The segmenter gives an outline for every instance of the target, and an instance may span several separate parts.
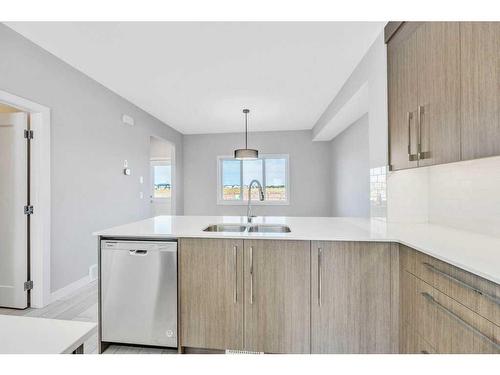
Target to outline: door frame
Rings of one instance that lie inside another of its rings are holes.
[[[152,135],[149,137],[153,137],[164,142],[169,143],[171,150],[170,158],[171,172],[171,215],[176,215],[176,193],[177,189],[176,182],[177,182],[176,175],[176,157],[175,159],[176,151],[176,147],[175,143],[163,138],[156,135]],[[154,162],[158,162],[165,161],[165,159],[153,158],[150,157],[149,159],[150,179],[149,190],[151,197],[153,194],[153,176],[152,165]]]
[[[31,184],[30,188],[31,203],[34,207],[34,213],[30,219],[30,274],[34,286],[30,294],[30,307],[41,308],[51,303],[50,272],[51,223],[51,155],[50,151],[51,131],[51,118],[50,108],[4,91],[0,90],[0,102],[28,113],[31,119],[31,128],[34,133],[34,139],[31,144]]]

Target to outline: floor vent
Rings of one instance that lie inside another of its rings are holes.
[[[243,350],[233,350],[227,349],[225,352],[225,354],[265,354],[262,352],[247,351]]]

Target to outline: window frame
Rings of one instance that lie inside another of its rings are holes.
[[[263,165],[262,171],[263,175],[263,188],[265,193],[266,176],[265,159],[285,159],[285,178],[286,200],[282,201],[274,201],[266,200],[262,201],[258,200],[252,200],[252,205],[272,206],[275,205],[290,205],[290,159],[289,154],[261,154],[258,159],[263,159]],[[247,198],[243,196],[243,161],[241,162],[240,169],[240,180],[242,192],[242,199],[236,200],[224,200],[222,196],[223,192],[222,160],[235,160],[233,156],[227,155],[223,156],[217,156],[217,205],[229,205],[244,206],[248,204]]]

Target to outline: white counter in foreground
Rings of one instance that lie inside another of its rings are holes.
[[[228,238],[251,239],[312,240],[335,241],[364,241],[395,242],[403,244],[492,281],[500,284],[500,238],[488,236],[432,224],[407,224],[385,223],[384,221],[359,218],[317,217],[259,217],[254,220],[254,224],[285,224],[291,228],[291,233],[264,233],[204,232],[203,229],[212,224],[227,223],[237,223],[246,224],[246,217],[234,216],[160,216],[93,233],[102,237],[163,239],[170,238]]]
[[[20,316],[0,315],[0,354],[58,354],[71,353],[82,345],[89,338],[96,332],[97,325],[94,323]]]

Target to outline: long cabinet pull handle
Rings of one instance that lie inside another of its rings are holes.
[[[322,248],[318,248],[318,305],[321,306],[322,302]]]
[[[423,354],[428,354],[430,353],[426,350],[421,350],[420,353]]]
[[[407,117],[408,135],[408,143],[407,150],[409,161],[412,161],[411,144],[411,122],[413,115],[411,111],[408,111],[407,113]]]
[[[249,249],[250,263],[250,304],[253,304],[253,247],[250,247]]]
[[[421,295],[425,298],[430,302],[434,304],[440,309],[452,318],[461,324],[468,329],[493,345],[495,349],[500,350],[500,344],[477,329],[440,303],[432,297],[429,293],[425,292],[421,292]]]
[[[446,278],[447,278],[464,287],[487,298],[493,302],[498,305],[500,305],[500,298],[493,296],[478,289],[453,276],[447,273],[440,270],[434,266],[426,262],[422,262],[422,264],[433,272],[434,272]]]
[[[425,158],[422,152],[422,116],[424,111],[424,107],[419,105],[418,108],[417,114],[418,120],[418,139],[417,154],[417,158],[418,160],[423,159]]]
[[[233,301],[235,305],[237,302],[237,289],[238,285],[237,280],[238,280],[237,263],[237,248],[238,248],[235,244],[233,247],[233,251],[234,271],[234,299]]]

